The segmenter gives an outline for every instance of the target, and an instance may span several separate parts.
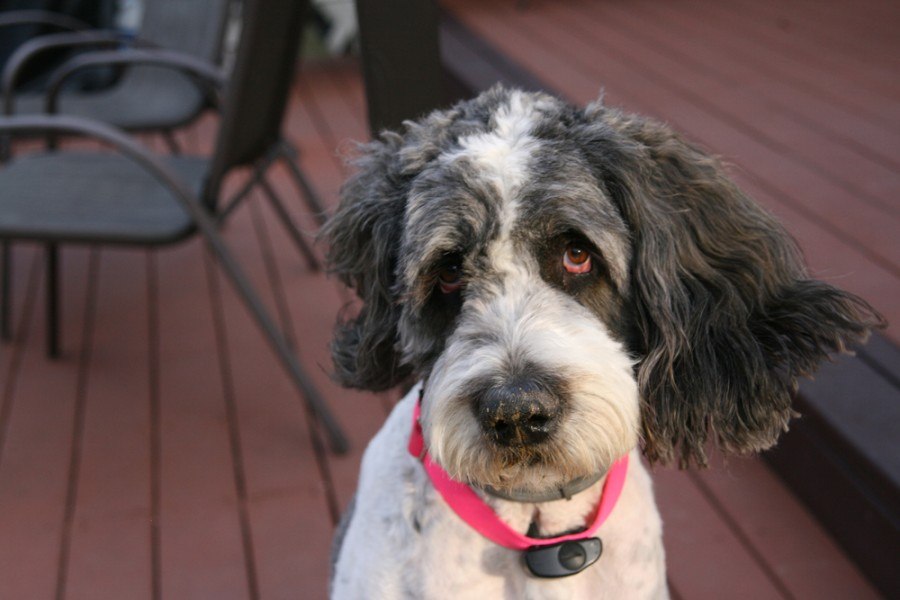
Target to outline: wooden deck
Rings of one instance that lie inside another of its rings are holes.
[[[265,341],[198,241],[154,252],[108,248],[65,248],[63,256],[65,306],[63,358],[50,362],[43,356],[42,266],[37,248],[20,244],[15,255],[15,341],[0,348],[0,599],[165,599],[325,598],[330,537],[337,516],[353,493],[361,453],[390,408],[393,398],[345,391],[330,383],[327,345],[336,314],[349,296],[321,275],[309,272],[265,204],[255,197],[235,213],[225,232],[268,303],[298,340],[301,357],[346,428],[354,448],[345,458],[330,455]],[[749,1],[530,2],[526,10],[515,10],[513,1],[454,1],[445,3],[461,19],[579,102],[593,98],[604,84],[607,101],[661,117],[737,163],[740,182],[786,221],[803,245],[816,272],[868,297],[889,316],[898,311],[897,209],[898,89],[886,55],[875,46],[895,33],[897,10],[872,0],[857,5],[868,8],[844,17],[830,3],[792,2],[779,9]],[[698,474],[656,469],[655,478],[664,521],[672,593],[679,599],[760,598],[877,598],[878,594],[826,533],[761,461],[733,460]],[[345,172],[335,150],[349,139],[366,139],[363,89],[355,63],[339,63],[308,68],[300,78],[288,115],[287,134],[301,148],[301,163],[326,201],[332,203]],[[210,144],[213,124],[206,120],[182,136],[188,147],[202,151]],[[807,44],[824,40],[832,54],[803,53]],[[852,94],[829,79],[838,70],[853,83]],[[274,184],[291,193],[286,177],[276,171]],[[297,200],[295,214],[314,230]],[[834,40],[835,22],[850,34]],[[780,48],[791,49],[790,59],[772,56]],[[752,53],[736,39],[756,40]]]

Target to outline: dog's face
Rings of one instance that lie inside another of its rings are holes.
[[[408,193],[399,268],[403,300],[399,324],[399,347],[403,362],[425,366],[424,429],[432,455],[453,477],[493,487],[545,487],[602,470],[638,443],[639,403],[632,359],[623,345],[630,251],[629,231],[612,202],[598,186],[589,166],[571,142],[561,137],[541,141],[531,133],[546,116],[558,112],[558,102],[517,93],[492,111],[489,127],[459,136],[421,170]]]
[[[340,209],[325,230],[332,267],[364,300],[359,314],[339,328],[334,347],[338,375],[347,385],[380,390],[411,376],[426,378],[423,412],[426,441],[433,457],[454,477],[482,486],[539,490],[602,471],[640,442],[650,459],[702,460],[708,436],[732,451],[756,450],[771,445],[790,417],[790,395],[797,376],[811,371],[821,358],[863,335],[879,319],[863,301],[806,277],[795,248],[781,228],[726,179],[717,163],[658,124],[594,105],[580,111],[550,96],[496,89],[368,145],[360,161],[360,172],[344,187]]]

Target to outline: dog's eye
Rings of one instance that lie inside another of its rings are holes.
[[[442,267],[437,273],[438,285],[442,293],[449,294],[459,290],[463,285],[461,264],[449,264]]]
[[[591,256],[589,251],[584,247],[575,243],[567,245],[563,258],[563,264],[566,271],[573,274],[582,274],[590,272],[591,268]]]

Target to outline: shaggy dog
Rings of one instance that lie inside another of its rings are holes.
[[[357,495],[336,538],[333,598],[491,598],[667,598],[661,527],[649,476],[640,460],[704,465],[709,441],[730,452],[749,453],[770,447],[792,418],[791,399],[798,377],[811,373],[823,358],[863,339],[882,319],[862,300],[808,277],[797,248],[781,226],[730,182],[717,162],[661,124],[594,103],[581,110],[548,95],[495,88],[474,99],[436,113],[363,147],[356,175],[344,186],[339,209],[324,231],[332,268],[363,300],[358,313],[338,326],[333,349],[337,378],[346,385],[374,391],[417,380],[422,381],[397,406],[365,453]],[[552,546],[552,564],[574,573],[536,573],[524,551],[505,547],[483,536],[451,508],[424,467],[426,457],[451,479],[473,490],[500,521],[535,540],[583,530],[598,510],[607,471],[624,456],[631,456],[618,503],[595,534],[602,542],[602,556],[584,559],[584,545]],[[424,447],[407,451],[417,409]]]

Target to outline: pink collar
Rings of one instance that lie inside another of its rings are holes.
[[[418,402],[414,410],[412,430],[408,448],[411,455],[420,459],[432,483],[453,511],[471,527],[488,539],[504,547],[520,551],[562,544],[569,541],[580,542],[592,537],[610,514],[620,496],[627,472],[628,462],[627,455],[616,461],[607,473],[596,513],[590,525],[584,531],[550,538],[534,538],[518,533],[499,518],[493,511],[469,486],[450,478],[446,471],[433,462],[424,445],[424,440],[420,420],[421,406]]]

